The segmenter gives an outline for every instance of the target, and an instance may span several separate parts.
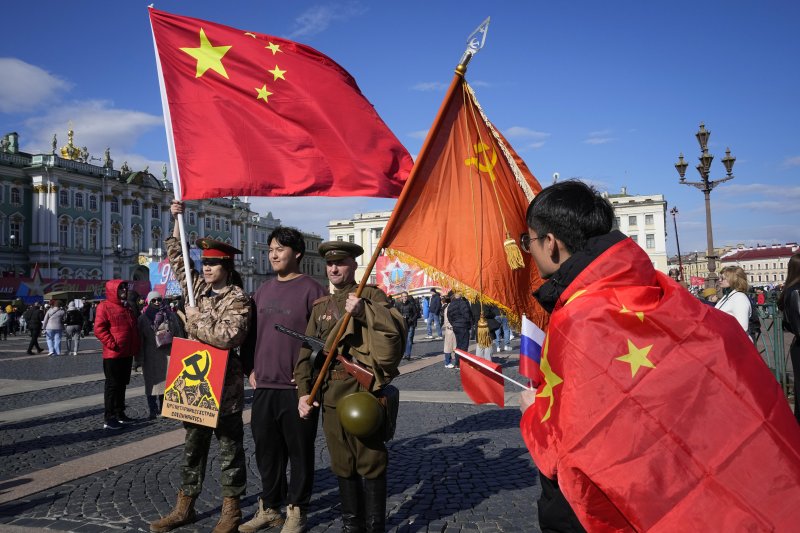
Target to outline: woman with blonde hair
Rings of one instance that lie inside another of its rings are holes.
[[[735,317],[746,333],[748,330],[749,319],[752,312],[751,303],[746,294],[748,287],[747,276],[743,269],[737,266],[726,266],[720,272],[720,287],[724,296],[719,297],[715,307]]]

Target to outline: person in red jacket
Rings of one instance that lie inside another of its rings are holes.
[[[94,334],[102,344],[103,368],[106,379],[104,394],[105,398],[104,429],[121,429],[124,425],[134,421],[124,414],[126,386],[129,382],[134,355],[140,352],[140,339],[137,327],[137,318],[127,304],[128,282],[116,279],[106,282],[106,300],[100,303],[97,309],[94,325]]]

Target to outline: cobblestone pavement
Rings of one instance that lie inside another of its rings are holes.
[[[535,503],[539,491],[535,469],[518,433],[519,413],[517,407],[475,406],[471,404],[402,402],[396,437],[390,444],[387,529],[391,531],[487,531],[538,532]],[[181,451],[180,445],[69,481],[55,487],[0,505],[0,530],[29,531],[148,531],[148,523],[171,510],[178,488]],[[95,452],[111,450],[181,428],[180,423],[166,419],[135,424],[116,434],[102,430],[102,401],[91,407],[61,411],[53,415],[0,425],[0,496],[38,472],[70,460],[93,460]],[[94,338],[85,339],[78,357],[26,356],[27,338],[0,346],[0,380],[48,380],[73,376],[96,376],[86,383],[0,396],[0,412],[102,393],[102,381],[95,378],[101,370],[99,348]],[[442,341],[424,339],[424,333],[418,336],[408,368],[417,369],[395,379],[401,391],[460,391],[458,371],[443,368],[440,352]],[[309,513],[309,532],[339,531],[338,486],[330,471],[328,454],[321,429],[318,433],[314,496]],[[221,502],[216,442],[211,450],[204,490],[197,504],[198,522],[177,531],[210,531],[218,518]],[[248,453],[248,488],[242,504],[246,521],[254,513],[260,488],[250,431],[245,429],[245,447]],[[128,415],[142,418],[146,413],[144,397],[127,397]],[[516,359],[503,352],[496,361],[506,361],[504,372],[516,378]],[[130,387],[140,386],[142,377],[134,375]]]

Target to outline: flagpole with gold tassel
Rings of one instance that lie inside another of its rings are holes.
[[[467,47],[456,68],[454,76],[432,125],[428,133],[412,169],[395,206],[394,211],[400,212],[399,207],[405,202],[419,169],[423,168],[429,154],[434,135],[441,125],[448,107],[458,86],[462,81],[467,70],[467,65],[474,55],[484,46],[490,20],[488,16],[468,38]],[[352,315],[348,312],[344,315],[337,334],[325,359],[307,400],[307,405],[312,405],[326,375],[331,363],[336,356],[339,343],[343,337]],[[373,253],[355,293],[356,297],[360,297],[379,256],[384,247],[385,241],[392,229],[397,223],[393,215],[389,220]]]

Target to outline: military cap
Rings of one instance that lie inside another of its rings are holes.
[[[319,249],[320,255],[327,261],[333,261],[343,259],[347,257],[356,258],[364,253],[364,249],[357,244],[343,241],[327,241],[320,244]]]
[[[241,254],[242,252],[236,248],[226,243],[208,238],[200,238],[195,241],[196,246],[201,249],[201,256],[204,258],[225,258],[232,259],[235,254]]]

